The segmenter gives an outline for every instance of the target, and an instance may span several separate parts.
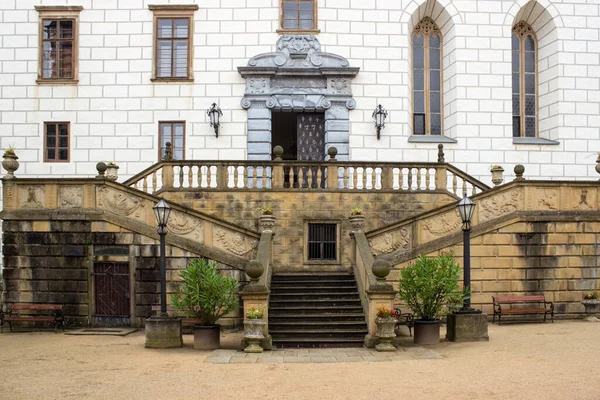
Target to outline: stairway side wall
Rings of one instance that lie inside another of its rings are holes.
[[[160,282],[160,261],[159,244],[157,240],[107,222],[86,220],[80,217],[72,220],[4,220],[3,244],[4,264],[3,274],[5,285],[4,302],[9,303],[43,303],[62,304],[68,327],[87,326],[93,323],[94,300],[93,262],[103,258],[95,254],[100,248],[102,253],[124,253],[125,261],[129,263],[132,283],[131,326],[144,327],[144,319],[152,315],[151,306],[159,304]],[[167,284],[168,297],[178,289],[179,271],[186,266],[189,260],[201,256],[167,244],[166,250]],[[219,263],[220,272],[239,280],[243,287],[247,276],[240,270]],[[224,326],[241,325],[241,312],[239,308],[219,321]]]
[[[492,296],[501,295],[544,294],[547,301],[553,301],[555,305],[555,313],[559,316],[576,317],[583,313],[583,307],[580,302],[584,293],[600,289],[600,252],[597,247],[600,242],[600,222],[582,222],[546,220],[542,216],[538,222],[515,222],[471,238],[471,259],[472,305],[491,316],[493,311]],[[425,255],[434,256],[444,252],[452,252],[456,257],[459,264],[463,265],[463,248],[462,241],[458,244],[441,248]],[[400,270],[415,261],[412,259],[395,266],[388,279],[397,288]]]
[[[456,201],[452,197],[444,193],[403,193],[377,192],[365,193],[331,192],[265,191],[230,191],[175,191],[162,193],[166,198],[182,205],[223,219],[250,229],[258,229],[258,219],[261,207],[272,206],[277,221],[274,229],[276,233],[273,244],[273,264],[275,271],[288,271],[320,268],[313,265],[304,265],[304,222],[310,220],[326,220],[339,221],[341,225],[341,267],[349,269],[351,262],[351,239],[349,235],[351,231],[348,219],[352,208],[361,207],[366,217],[364,230],[367,231],[391,224],[411,216]]]

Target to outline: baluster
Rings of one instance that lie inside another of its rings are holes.
[[[422,177],[421,168],[417,168],[417,183],[416,188],[417,190],[421,190]]]
[[[307,189],[312,189],[313,179],[314,174],[313,173],[313,168],[309,166],[310,167],[306,167],[307,177]]]
[[[476,186],[474,185],[472,185],[472,191],[471,196],[473,196],[477,194],[476,191]]]
[[[296,179],[297,172],[293,166],[290,166],[289,169],[289,188],[292,189],[294,188],[294,183]]]
[[[193,184],[193,166],[189,165],[191,166],[188,166],[188,188],[191,188]]]
[[[156,192],[157,184],[157,171],[154,171],[152,175],[152,193]]]
[[[179,166],[179,188],[183,188],[184,176],[183,166]]]
[[[261,181],[262,183],[262,187],[264,190],[267,186],[267,168],[268,167],[264,166],[262,168],[262,177]]]
[[[408,177],[407,182],[409,192],[411,190],[412,190],[413,175],[412,168],[408,168]]]
[[[453,189],[452,193],[455,194],[457,194],[457,178],[456,174],[453,174],[452,189]]]
[[[403,190],[404,181],[403,168],[401,167],[402,168],[398,168],[398,175],[399,179],[398,180],[399,190]]]
[[[358,175],[358,167],[353,167],[352,182],[353,180],[352,187],[355,191],[357,189]]]
[[[200,165],[198,165],[197,173],[196,177],[197,181],[197,188],[201,188],[202,186],[202,166]]]
[[[465,179],[462,179],[462,191],[463,197],[465,197],[467,193],[467,183]]]
[[[148,191],[148,177],[144,177],[143,180],[143,191],[147,193]]]
[[[304,178],[305,180],[306,171],[304,167],[300,166],[298,168],[298,188],[303,188]]]
[[[348,189],[350,184],[349,179],[349,168],[348,166],[344,166],[343,169],[343,174],[342,189]]]
[[[234,168],[233,173],[233,188],[238,188],[239,178],[239,172],[237,164],[232,167]]]
[[[425,169],[426,173],[425,178],[426,185],[425,190],[430,190],[430,172],[429,168],[427,168]]]
[[[316,189],[321,189],[322,179],[323,179],[322,168],[321,166],[318,166],[316,172]]]

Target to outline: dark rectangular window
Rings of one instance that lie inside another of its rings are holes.
[[[44,125],[44,162],[68,162],[69,160],[70,124],[67,122],[46,122]]]
[[[156,78],[189,78],[189,58],[190,18],[176,18],[174,19],[160,18],[157,21],[156,65]]]
[[[74,29],[75,21],[67,19],[60,20],[44,19],[42,22],[42,79],[74,79],[74,50],[75,42]]]
[[[173,153],[172,154],[174,160],[183,160],[185,157],[185,122],[159,122],[159,135],[160,151],[159,158],[160,160],[164,159],[167,142],[171,143]]]
[[[281,25],[284,30],[311,30],[316,29],[315,17],[316,9],[314,0],[282,0],[282,10],[281,14],[282,18]]]
[[[337,260],[337,224],[312,224],[308,223],[308,260]]]

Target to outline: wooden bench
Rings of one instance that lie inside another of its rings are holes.
[[[492,296],[494,309],[493,320],[494,324],[497,315],[498,317],[498,321],[500,326],[502,315],[544,314],[544,323],[549,313],[553,323],[554,310],[554,306],[552,302],[545,301],[544,295],[527,295],[525,296]],[[502,308],[501,304],[526,304],[537,303],[538,307],[524,308]],[[541,304],[544,307],[539,307]]]
[[[167,312],[172,315],[175,314],[174,316],[180,317],[182,319],[182,328],[184,327],[183,326],[188,327],[192,327],[192,326],[197,324],[201,324],[200,320],[196,318],[188,317],[177,315],[178,311],[175,310],[173,306],[168,305],[167,308]],[[153,305],[152,308],[152,312],[157,313],[155,314],[159,315],[161,309],[161,305]]]
[[[414,326],[414,318],[413,314],[409,313],[403,313],[402,314],[401,309],[396,308],[395,311],[397,318],[396,327],[403,325],[408,327],[410,336],[412,336],[412,329]]]
[[[55,333],[59,325],[64,329],[64,325],[63,306],[54,304],[14,304],[8,308],[6,315],[0,308],[0,332],[3,332],[5,322],[8,322],[11,333],[12,331],[12,322],[53,322],[55,326]],[[23,314],[20,312],[35,312],[36,316],[29,313]]]

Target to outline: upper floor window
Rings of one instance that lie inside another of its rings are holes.
[[[70,123],[66,122],[44,122],[44,162],[69,162],[70,128]]]
[[[537,105],[537,42],[532,27],[523,21],[513,27],[512,36],[512,91],[513,137],[537,137],[538,128],[537,119],[538,110]]]
[[[38,83],[77,83],[78,75],[78,30],[79,14],[83,7],[78,6],[35,6],[40,18],[39,43]]]
[[[442,135],[442,129],[442,35],[435,23],[430,17],[425,17],[415,27],[412,34],[412,62],[413,84],[413,135]]]
[[[173,160],[181,160],[185,159],[185,121],[178,121],[174,122],[168,121],[170,122],[159,122],[159,141],[160,147],[159,160],[163,160],[165,157],[165,152],[167,148],[167,143],[171,143],[172,154]]]
[[[280,32],[307,32],[314,33],[318,32],[317,27],[317,4],[316,0],[281,0],[280,17]]]
[[[154,13],[154,55],[153,80],[193,80],[193,12],[198,9],[198,5],[150,5],[149,7]]]

